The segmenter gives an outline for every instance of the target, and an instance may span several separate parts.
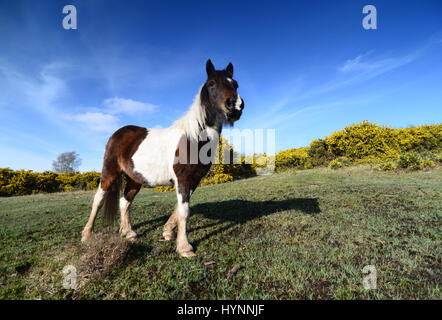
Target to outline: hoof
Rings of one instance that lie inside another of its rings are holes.
[[[126,239],[131,241],[135,241],[137,236],[137,234],[132,230],[128,230],[130,231],[122,232],[121,233],[121,237],[125,238]]]
[[[177,247],[177,252],[183,257],[191,257],[196,256],[196,255],[193,250],[193,247],[189,244],[188,243],[185,245]]]
[[[91,232],[87,232],[83,231],[82,234],[81,241],[82,243],[86,243],[90,238],[91,234]]]
[[[174,232],[164,231],[162,235],[164,239],[164,240],[168,241],[176,239],[175,238],[175,236]]]
[[[183,258],[184,257],[188,258],[193,257],[197,255],[192,251],[186,251],[184,252],[180,252],[180,254]]]

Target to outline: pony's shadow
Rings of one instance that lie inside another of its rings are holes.
[[[227,230],[239,224],[242,224],[255,219],[282,211],[291,210],[298,210],[305,214],[313,215],[321,212],[317,198],[293,198],[295,199],[278,200],[258,201],[240,200],[238,199],[213,202],[200,203],[190,207],[191,215],[199,216],[200,215],[216,221],[204,225],[189,229],[188,232],[194,231],[211,227],[222,224],[224,225],[208,233],[201,238],[193,241],[192,245],[196,248],[200,242],[206,240],[219,233]],[[139,236],[143,237],[150,231],[160,226],[166,222],[169,216],[164,215],[160,217],[142,222],[134,225],[134,230],[146,225],[151,225],[151,227],[144,230]]]
[[[153,230],[160,226],[165,224],[169,217],[168,215],[164,215],[159,217],[141,222],[134,225],[131,227],[136,231],[137,231],[137,237],[144,237],[148,232]],[[137,230],[138,229],[146,225],[150,225],[150,227],[144,229],[140,234]],[[171,215],[173,210],[170,211]]]
[[[215,219],[218,221],[188,230],[191,232],[196,230],[214,226],[220,224],[226,224],[207,234],[193,242],[194,247],[197,247],[200,242],[204,241],[221,232],[228,230],[236,225],[245,223],[259,218],[265,216],[288,210],[298,210],[305,214],[313,215],[321,212],[317,198],[297,198],[293,199],[260,201],[236,200],[229,200],[218,202],[201,203],[194,206],[190,209],[195,213],[200,214],[210,219]]]

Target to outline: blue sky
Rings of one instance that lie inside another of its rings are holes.
[[[244,1],[100,1],[96,0],[60,1],[22,1],[0,0],[0,166],[15,169],[50,170],[52,161],[62,152],[76,150],[83,160],[81,171],[100,170],[105,144],[112,131],[124,125],[133,124],[148,127],[167,127],[187,110],[205,77],[205,61],[210,57],[217,68],[223,68],[231,61],[234,65],[240,93],[245,101],[245,112],[235,128],[276,129],[276,151],[308,145],[313,139],[324,137],[348,125],[366,120],[394,127],[441,123],[442,116],[442,1]],[[77,7],[78,30],[64,30],[62,7],[71,3]],[[367,3],[377,7],[377,30],[362,29],[363,8]]]

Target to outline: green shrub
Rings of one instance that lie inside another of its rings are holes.
[[[432,160],[424,160],[426,159],[422,160],[421,165],[421,169],[432,168],[436,166],[435,162]]]
[[[339,157],[333,160],[329,163],[328,167],[332,169],[336,169],[349,166],[351,163],[351,161],[346,157]]]
[[[387,171],[399,169],[405,169],[414,170],[427,169],[435,167],[436,165],[435,161],[430,159],[424,159],[422,155],[412,152],[409,152],[399,155],[396,160],[389,159],[378,162],[373,168],[379,170]]]
[[[314,166],[319,166],[323,165],[331,159],[332,157],[328,150],[328,146],[325,140],[321,139],[314,139],[310,144],[310,146],[308,150],[308,156],[310,157],[310,161],[313,167]]]
[[[251,166],[253,171],[253,175],[258,174],[258,172],[260,172],[265,173],[263,172],[271,173],[275,171],[275,156],[269,156],[264,153],[265,154],[259,153],[261,154],[255,154],[248,156],[244,158],[246,164],[251,164]]]
[[[350,166],[351,164],[351,160],[344,156],[340,157],[339,156],[336,160],[339,162],[341,162],[343,166]]]
[[[328,166],[329,168],[334,169],[342,168],[343,167],[343,163],[339,161],[336,159],[335,159],[331,161]]]
[[[397,169],[397,166],[393,160],[387,160],[382,162],[381,162],[378,167],[378,169],[385,171],[389,171]]]
[[[408,168],[413,170],[417,170],[421,168],[421,164],[422,162],[420,158],[416,153],[412,152],[406,152],[408,153],[401,154],[399,157],[398,162],[398,166],[401,168]]]

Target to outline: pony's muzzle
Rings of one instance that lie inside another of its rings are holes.
[[[242,110],[244,109],[244,100],[238,95],[237,99],[233,98],[228,98],[226,101],[226,107],[228,110],[227,117],[229,121],[238,121],[242,114]]]

